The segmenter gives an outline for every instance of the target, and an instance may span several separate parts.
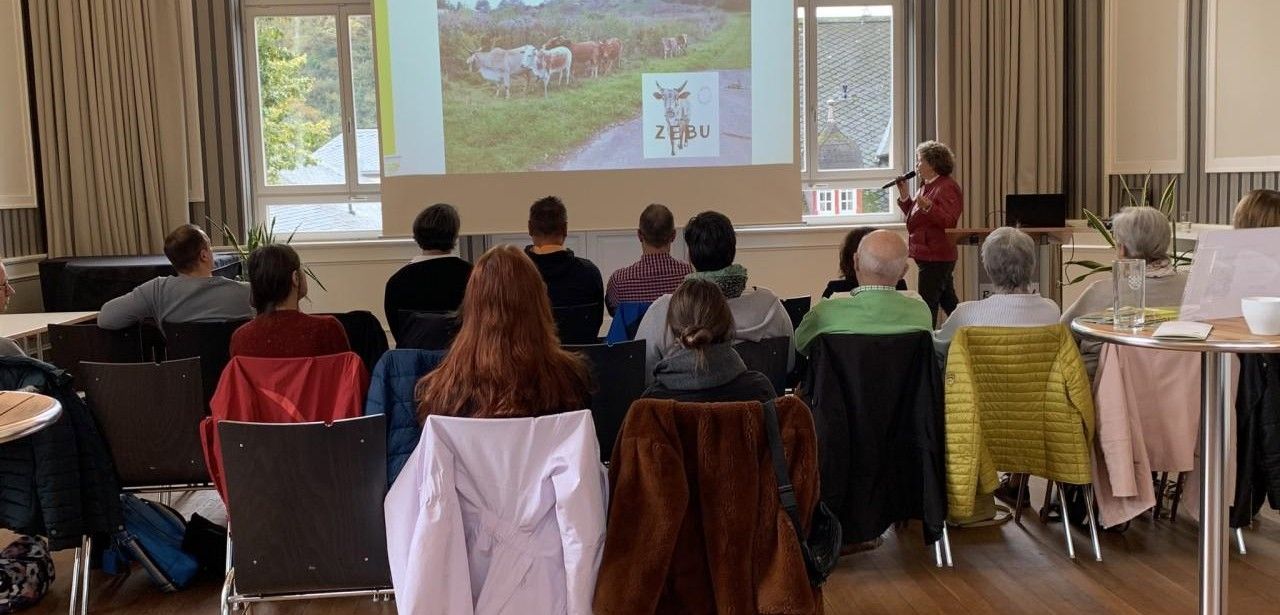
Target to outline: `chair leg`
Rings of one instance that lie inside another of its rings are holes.
[[[1174,492],[1171,499],[1170,514],[1170,522],[1176,522],[1180,503],[1183,492],[1184,483],[1188,472],[1180,472],[1177,477],[1174,487]]]
[[[1091,539],[1093,548],[1095,553],[1095,561],[1102,561],[1102,559],[1097,522],[1094,509],[1093,484],[1083,486],[1084,493]]]
[[[1065,500],[1065,495],[1062,489],[1061,484],[1055,481],[1050,481],[1050,490],[1057,489],[1059,502],[1059,506],[1069,558],[1075,561],[1076,557],[1073,540],[1071,533],[1071,524]]]
[[[934,545],[935,564],[937,568],[944,568],[944,561],[942,545],[942,539],[935,541]]]
[[[1153,520],[1160,520],[1168,481],[1168,474],[1167,473],[1152,473],[1156,483],[1155,492],[1155,504],[1152,513]]]
[[[92,545],[92,538],[88,534],[82,537],[82,546],[83,552],[81,572],[80,601],[80,614],[85,615],[88,611],[91,559]]]
[[[81,567],[81,560],[89,556],[83,552],[82,546],[77,546],[74,551],[71,585],[69,596],[69,615],[79,615],[77,608],[79,600],[79,589],[82,582],[80,577]]]
[[[942,530],[942,537],[941,541],[947,567],[953,568],[954,564],[952,556],[952,549],[946,524],[944,522]]]
[[[223,586],[220,594],[221,598],[220,602],[222,615],[230,615],[232,608],[230,600],[234,583],[234,569],[229,568],[225,574]]]
[[[1247,551],[1244,537],[1243,533],[1242,528],[1235,528],[1235,534],[1237,542],[1239,554],[1243,556],[1243,555],[1247,555]]]
[[[1014,523],[1020,525],[1021,523],[1022,508],[1021,504],[1024,498],[1027,498],[1029,503],[1028,486],[1030,474],[1016,474],[1015,476],[1019,477],[1019,485],[1016,497],[1014,509]]]

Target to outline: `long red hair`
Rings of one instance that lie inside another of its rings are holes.
[[[538,416],[583,408],[589,399],[592,378],[582,357],[562,350],[552,316],[546,286],[533,262],[515,246],[498,246],[483,254],[472,269],[460,311],[462,326],[442,364],[416,384],[419,420],[424,420],[429,415],[499,418]]]

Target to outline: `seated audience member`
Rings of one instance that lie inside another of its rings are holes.
[[[963,302],[951,314],[939,331],[934,334],[935,344],[940,360],[944,364],[951,340],[960,328],[968,326],[1040,326],[1057,324],[1062,313],[1056,303],[1039,295],[1031,290],[1032,278],[1036,270],[1036,243],[1028,234],[1011,227],[1001,227],[992,232],[984,241],[981,248],[981,260],[984,268],[996,289],[994,294],[982,300]]]
[[[299,311],[299,302],[307,293],[307,278],[297,254],[291,247],[281,244],[271,244],[256,248],[247,260],[253,307],[257,310],[257,317],[234,331],[230,345],[230,356],[268,357],[277,358],[319,356],[347,352],[351,350],[345,331],[337,319],[332,316],[312,316]]]
[[[3,262],[0,260],[0,314],[7,310],[10,299],[14,296],[15,291],[9,280],[7,271]],[[24,356],[24,354],[15,342],[6,338],[0,337],[0,356]]]
[[[1112,234],[1117,246],[1117,259],[1145,259],[1146,265],[1145,303],[1148,308],[1180,307],[1189,270],[1186,266],[1176,272],[1168,254],[1171,238],[1170,223],[1165,215],[1151,206],[1124,207],[1112,220]],[[1068,324],[1077,317],[1103,311],[1113,307],[1114,293],[1112,276],[1108,274],[1090,285],[1062,315],[1061,323]],[[1091,381],[1096,369],[1101,342],[1080,340],[1081,353]]]
[[[388,279],[384,295],[384,311],[390,331],[397,332],[402,311],[441,312],[456,311],[461,303],[472,265],[451,253],[456,246],[460,225],[459,213],[450,205],[441,203],[430,206],[419,213],[413,224],[413,237],[422,252]]]
[[[792,338],[793,330],[790,319],[780,300],[772,291],[762,288],[747,288],[748,273],[746,268],[733,262],[736,256],[736,235],[729,218],[718,212],[708,211],[696,215],[688,221],[684,231],[684,237],[695,272],[689,277],[709,280],[717,285],[726,298],[733,317],[734,326],[733,341],[755,341],[779,337]],[[646,363],[647,378],[652,382],[653,372],[658,363],[679,346],[667,321],[671,295],[663,295],[653,303],[639,324],[635,338],[647,341]]]
[[[902,278],[908,267],[908,252],[906,242],[894,232],[879,229],[869,234],[862,240],[854,257],[854,271],[860,284],[849,297],[836,298],[819,302],[805,316],[796,331],[796,349],[807,356],[807,347],[817,336],[829,333],[893,334],[914,331],[932,331],[932,322],[927,305],[921,299],[896,291],[896,282]]]
[[[765,401],[774,399],[777,395],[769,379],[761,373],[749,370],[732,346],[734,326],[732,313],[725,298],[716,285],[710,281],[695,278],[684,281],[671,297],[666,321],[678,346],[661,360],[654,370],[654,383],[644,392],[644,397],[691,402],[722,402]]]
[[[581,409],[591,394],[591,376],[582,358],[561,348],[552,317],[546,287],[535,266],[517,247],[498,246],[483,254],[475,264],[461,309],[462,326],[450,349],[438,367],[419,381],[415,390],[420,422],[430,415],[488,418],[534,417]]]
[[[102,308],[97,319],[98,326],[107,329],[125,329],[149,318],[159,325],[165,322],[212,322],[240,320],[252,317],[248,284],[213,275],[214,261],[209,239],[201,228],[193,224],[185,224],[172,231],[165,239],[164,253],[177,272],[176,276],[157,277],[142,284],[129,293],[107,302]]]
[[[525,248],[525,252],[536,266],[546,285],[551,307],[555,308],[596,304],[603,305],[603,282],[598,267],[588,259],[578,257],[563,245],[567,236],[567,211],[562,201],[553,195],[537,200],[531,207],[528,228],[533,244]],[[603,318],[603,308],[596,324],[597,330]]]
[[[606,295],[606,305],[611,315],[621,302],[652,302],[662,295],[672,293],[685,277],[694,271],[691,265],[671,257],[670,252],[675,236],[674,218],[670,210],[662,204],[651,204],[642,212],[637,233],[642,249],[641,259],[637,262],[614,272],[608,281]]]
[[[876,229],[869,227],[859,227],[849,231],[844,240],[840,252],[839,266],[841,277],[837,279],[829,281],[827,286],[822,295],[823,300],[829,298],[836,294],[848,293],[858,286],[858,281],[854,267],[854,256],[862,239]],[[908,289],[905,280],[899,280],[895,286],[897,290],[904,291]]]
[[[1233,217],[1233,226],[1237,229],[1262,228],[1280,226],[1280,191],[1267,189],[1257,189],[1249,192],[1238,202]]]

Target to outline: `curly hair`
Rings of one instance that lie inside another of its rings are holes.
[[[954,157],[952,151],[945,144],[932,140],[920,143],[916,148],[916,152],[938,175],[948,176],[954,171]]]

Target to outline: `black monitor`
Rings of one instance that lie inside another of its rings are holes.
[[[1005,225],[1027,228],[1060,228],[1066,226],[1066,201],[1065,194],[1011,194],[1006,196],[1005,207]]]

